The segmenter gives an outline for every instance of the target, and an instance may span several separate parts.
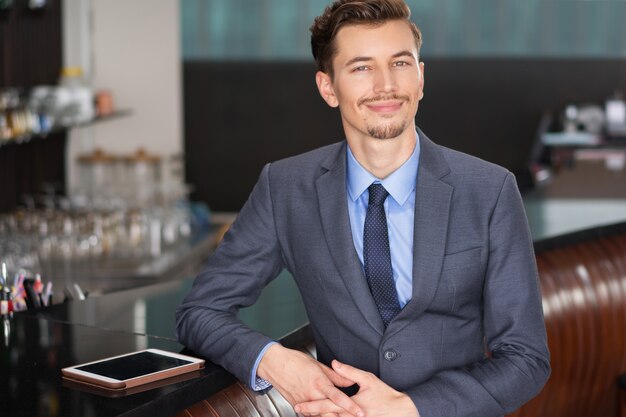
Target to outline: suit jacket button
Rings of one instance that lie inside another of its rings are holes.
[[[384,359],[390,362],[395,360],[397,357],[397,352],[396,352],[393,350],[386,350],[384,353]]]

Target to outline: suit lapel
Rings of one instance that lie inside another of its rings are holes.
[[[395,333],[425,311],[431,302],[438,287],[446,244],[449,215],[453,187],[441,179],[450,172],[449,167],[438,147],[419,130],[420,144],[420,162],[416,185],[414,224],[413,259],[413,282],[412,299],[392,322],[387,330],[391,333]]]
[[[355,304],[367,321],[381,336],[385,328],[368,286],[358,256],[354,247],[347,205],[346,180],[346,146],[345,141],[337,153],[333,153],[322,165],[325,172],[317,179],[316,186],[322,226],[324,234],[334,262]]]

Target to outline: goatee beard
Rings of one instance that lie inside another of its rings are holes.
[[[380,126],[368,126],[367,129],[369,135],[374,138],[381,140],[396,138],[404,131],[406,127],[406,123],[398,123],[400,124],[395,124]]]

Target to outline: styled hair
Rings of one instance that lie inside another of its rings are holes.
[[[391,20],[405,20],[412,30],[418,54],[422,44],[422,38],[421,31],[410,19],[411,10],[403,0],[336,0],[328,6],[320,16],[316,17],[310,29],[311,33],[311,43],[312,51],[318,70],[327,73],[332,76],[332,60],[336,53],[335,37],[342,27],[350,25],[368,25],[377,26]]]

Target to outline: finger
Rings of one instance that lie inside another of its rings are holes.
[[[327,398],[322,400],[318,400],[300,403],[295,405],[294,409],[296,412],[305,416],[330,415],[335,415],[345,410],[340,407]]]
[[[364,371],[349,365],[338,361],[339,360],[333,360],[332,365],[333,369],[341,376],[345,378],[353,381],[358,384],[363,389],[372,375],[368,372]]]
[[[326,376],[331,380],[334,385],[342,387],[348,387],[354,385],[356,381],[353,381],[345,377],[340,375],[332,369],[322,365],[322,369]]]
[[[320,390],[325,397],[337,406],[343,411],[347,412],[353,416],[358,417],[364,417],[365,414],[362,408],[358,406],[354,400],[340,390],[333,386],[325,386]],[[336,412],[335,410],[330,412]]]

